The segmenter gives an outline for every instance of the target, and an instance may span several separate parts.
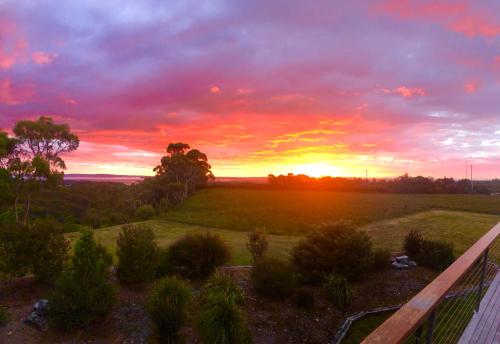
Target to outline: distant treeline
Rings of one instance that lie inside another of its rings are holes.
[[[281,190],[324,190],[358,192],[374,192],[397,193],[439,193],[460,194],[471,193],[488,194],[500,192],[500,179],[496,179],[489,181],[476,181],[472,182],[467,179],[455,180],[452,178],[433,178],[420,176],[412,177],[406,174],[393,179],[374,179],[331,177],[314,178],[302,174],[296,175],[292,174],[276,176],[272,174],[268,176],[268,187]]]

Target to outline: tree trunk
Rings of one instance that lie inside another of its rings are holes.
[[[19,223],[18,206],[18,201],[19,197],[17,193],[14,200],[14,211],[15,215],[16,223]]]
[[[30,193],[27,194],[26,203],[26,208],[24,218],[24,224],[26,225],[28,224],[30,209]]]

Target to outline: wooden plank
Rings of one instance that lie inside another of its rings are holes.
[[[483,325],[480,331],[477,331],[474,335],[472,339],[472,343],[492,343],[488,339],[490,331],[492,330],[496,331],[497,326],[496,321],[500,320],[498,316],[498,311],[500,308],[500,290],[497,285],[497,287],[495,290],[493,299],[488,306],[484,311],[485,316],[482,321]]]
[[[442,301],[446,294],[471,267],[474,263],[500,234],[500,223],[498,223],[461,256],[447,269],[405,305],[362,341],[363,344],[385,343],[383,344],[402,343],[421,326],[431,313],[439,304]]]
[[[459,340],[459,344],[467,344],[479,342],[479,336],[488,324],[488,317],[491,316],[496,317],[495,308],[500,306],[494,304],[500,300],[500,272],[498,272],[488,289],[481,302],[479,312],[473,316],[467,327]],[[486,329],[487,332],[490,329]]]

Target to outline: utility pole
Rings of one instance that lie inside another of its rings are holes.
[[[368,182],[368,170],[365,170],[365,181]]]
[[[472,163],[470,166],[470,173],[471,189],[471,193],[475,192],[474,191],[473,178],[472,172],[473,170],[472,167]]]
[[[466,172],[465,179],[468,179],[468,159],[466,159],[465,172]]]

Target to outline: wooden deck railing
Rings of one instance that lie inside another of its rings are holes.
[[[484,277],[484,273],[488,259],[488,250],[495,240],[500,234],[500,222],[484,235],[449,267],[419,293],[361,342],[365,344],[383,343],[385,344],[400,343],[404,342],[413,335],[421,336],[424,323],[426,323],[425,338],[426,343],[432,343],[433,330],[436,314],[436,310],[445,298],[447,293],[465,276],[475,263],[483,264],[477,280],[478,300],[481,300]]]

